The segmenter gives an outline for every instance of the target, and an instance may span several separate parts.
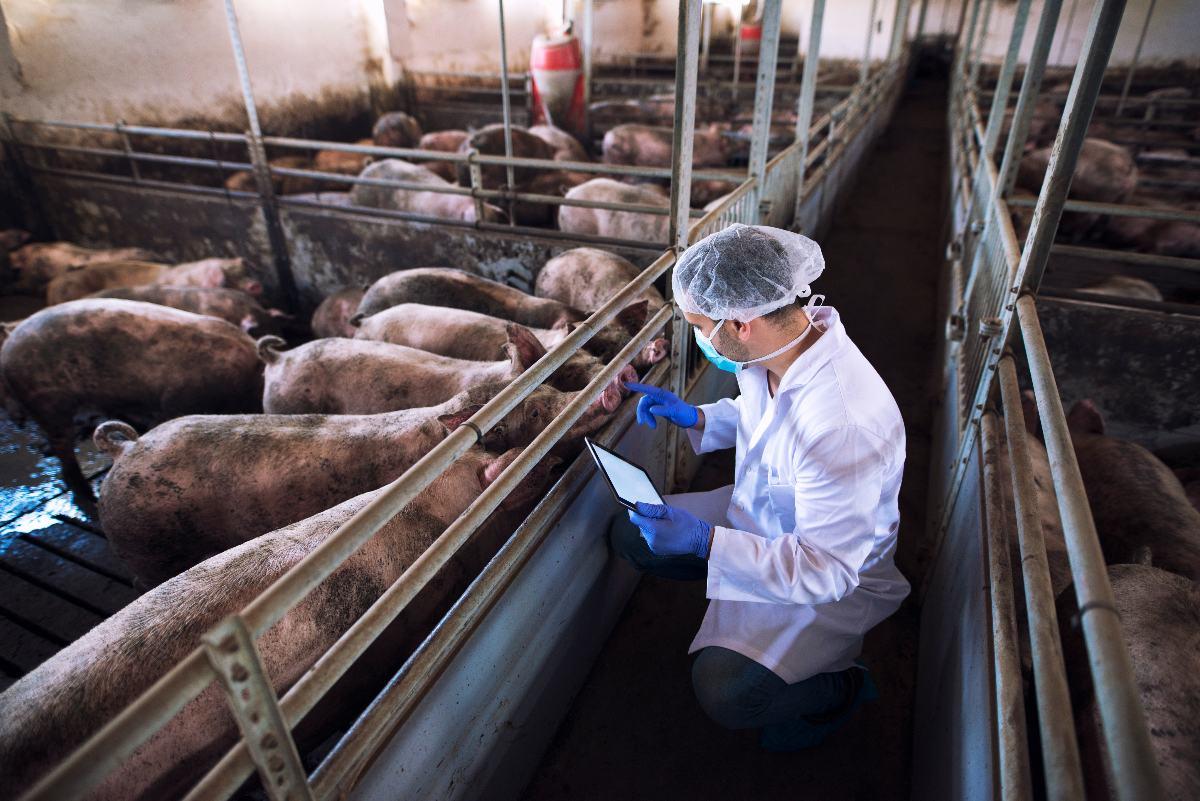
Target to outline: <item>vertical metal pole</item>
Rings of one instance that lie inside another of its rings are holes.
[[[991,625],[995,656],[994,670],[996,733],[999,756],[1000,798],[1010,801],[1024,801],[1032,797],[1032,789],[1022,683],[1018,652],[1019,648],[1017,626],[1013,601],[1014,585],[1010,560],[1007,506],[1002,485],[1003,478],[998,469],[1002,450],[995,413],[990,410],[984,413],[980,421],[982,447],[979,451],[983,487],[989,592],[991,609]]]
[[[582,37],[584,81],[584,98],[585,132],[590,146],[592,135],[590,108],[592,95],[593,57],[594,27],[594,0],[583,0],[583,14]]]
[[[1025,142],[1043,77],[1062,5],[1062,0],[1045,0],[1028,63],[1026,67],[1005,150],[998,175],[997,187],[1005,196],[1011,192],[1016,178],[1018,164],[1024,150]]]
[[[140,172],[137,160],[133,155],[132,145],[128,135],[124,129],[125,124],[124,120],[119,120],[114,127],[120,136],[122,142],[122,146],[127,158],[130,168],[133,181],[136,183],[140,182]]]
[[[825,0],[814,0],[810,29],[809,43],[806,52],[798,109],[796,134],[801,143],[799,157],[796,196],[793,214],[793,224],[798,225],[804,192],[804,182],[806,175],[806,166],[811,134],[810,130],[814,106],[816,81],[819,67],[820,47],[825,5]]]
[[[913,39],[914,43],[919,43],[924,33],[928,4],[928,0],[921,0],[916,29]]]
[[[966,34],[965,39],[958,43],[951,75],[952,84],[957,81],[963,64],[968,62],[973,43],[978,17],[979,8],[983,0],[973,0],[971,7],[970,21],[966,28]],[[968,0],[964,0],[964,16],[966,7]],[[962,26],[962,19],[960,19],[960,37]]]
[[[1120,117],[1124,109],[1141,53],[1157,0],[1151,0],[1143,23],[1132,59],[1122,90],[1114,116]]]
[[[860,72],[859,83],[865,83],[868,77],[870,69],[870,56],[872,40],[874,35],[875,23],[878,0],[871,0],[867,30],[862,63],[860,67]]]
[[[762,35],[759,54],[752,122],[751,141],[748,172],[755,180],[751,210],[755,223],[761,223],[765,215],[762,206],[762,194],[764,189],[765,169],[769,148],[778,48],[781,30],[781,10],[782,0],[763,0]]]
[[[1095,8],[1071,86],[1023,251],[1017,275],[1021,286],[1025,291],[1036,293],[1046,267],[1078,158],[1104,77],[1104,73],[1126,4],[1125,0],[1099,0]]]
[[[253,95],[239,27],[232,0],[225,0],[226,21],[250,129],[247,134],[249,155],[253,165],[260,201],[277,276],[285,301],[292,310],[298,309],[299,303],[295,282],[291,269],[286,239],[280,220],[272,186],[269,166],[262,141],[262,133]]]
[[[709,62],[712,26],[713,18],[716,12],[717,6],[709,4],[702,4],[702,46],[700,68],[707,74],[709,70]]]
[[[986,39],[991,19],[992,11],[996,0],[987,0],[983,19],[980,28],[976,46],[973,50],[974,59],[971,69],[970,80],[972,85],[978,85],[978,78],[986,46]]]
[[[1031,5],[1031,0],[1018,0],[1008,47],[998,78],[989,112],[985,131],[982,157],[991,158],[999,137],[1005,113],[1027,21]]]
[[[240,616],[235,615],[228,618],[201,638],[206,655],[227,694],[227,700],[253,760],[258,768],[263,789],[272,801],[284,801],[288,799],[313,799],[313,795],[289,728],[286,724],[275,693],[266,675],[252,637]]]
[[[497,0],[498,4],[500,44],[500,52],[502,87],[502,105],[505,153],[506,159],[512,160],[513,154],[511,132],[511,115],[506,35],[504,4],[504,0]],[[515,225],[514,212],[514,206],[512,195],[514,188],[514,170],[511,163],[506,163],[506,188],[508,216],[510,225]]]
[[[738,86],[740,79],[740,72],[742,57],[742,41],[741,32],[742,16],[744,8],[744,4],[740,2],[737,6],[737,11],[733,12],[731,6],[731,13],[735,13],[734,36],[734,60],[732,78],[732,98],[736,102],[738,94]]]
[[[906,36],[909,16],[910,0],[897,0],[894,22],[887,57],[888,62],[897,59]]]
[[[1078,0],[1071,0],[1068,13],[1066,24],[1062,31],[1056,62],[1057,66],[1064,64],[1064,57],[1066,46],[1068,42],[1075,15]]]
[[[701,6],[701,0],[679,0],[672,161],[669,234],[669,243],[678,258],[687,246],[689,230],[690,195],[695,117]],[[690,336],[689,325],[676,305],[673,329],[670,382],[672,391],[682,398],[686,390]],[[667,435],[667,484],[674,492],[679,475],[679,451],[682,435],[677,427],[670,426]]]

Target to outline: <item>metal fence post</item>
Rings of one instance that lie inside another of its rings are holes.
[[[974,58],[971,68],[970,81],[972,85],[977,85],[984,52],[986,48],[986,39],[991,19],[992,12],[995,4],[995,0],[986,0],[984,16],[979,29],[976,44],[972,51]]]
[[[1017,167],[1022,154],[1046,66],[1063,0],[1045,0],[1028,63],[1025,70],[1004,153],[998,173],[997,188],[1004,195],[1010,194],[1016,179]]]
[[[286,239],[279,216],[271,181],[270,171],[262,141],[262,134],[253,94],[238,23],[232,0],[225,0],[226,21],[250,129],[247,134],[248,150],[254,170],[262,210],[279,286],[289,307],[293,310],[299,310],[299,300],[294,277],[291,268]]]
[[[272,801],[285,801],[289,799],[313,799],[313,795],[289,728],[286,724],[273,688],[266,674],[253,639],[240,616],[232,615],[201,637],[207,657],[227,695],[227,701],[253,760],[258,768],[263,788]]]
[[[888,62],[894,61],[898,57],[906,37],[910,7],[910,0],[897,0],[895,15],[887,57]]]
[[[914,43],[919,43],[924,34],[925,23],[928,4],[928,0],[921,0],[921,4],[919,9],[916,29],[913,38]]]
[[[1151,0],[1144,20],[1130,65],[1123,85],[1114,116],[1120,117],[1125,106],[1147,33],[1156,4],[1158,0]]]
[[[763,217],[761,205],[765,179],[765,168],[769,148],[778,47],[780,36],[782,0],[765,0],[763,7],[762,32],[756,81],[748,172],[756,180],[751,202],[753,221],[760,224]]]
[[[731,12],[735,14],[734,35],[734,58],[732,76],[732,99],[736,103],[740,79],[740,73],[742,57],[742,39],[741,35],[742,15],[745,6],[745,2],[738,2],[736,12],[731,5]]]
[[[1066,46],[1068,42],[1075,15],[1078,0],[1071,0],[1065,27],[1063,28],[1057,55],[1056,64],[1061,65],[1063,62]]]
[[[987,119],[982,152],[984,156],[991,158],[998,140],[1007,105],[1031,4],[1031,0],[1018,0],[1008,47],[998,78]]]
[[[695,117],[701,6],[701,0],[679,0],[677,44],[669,234],[669,243],[678,259],[688,245],[692,163]],[[690,327],[676,305],[673,329],[670,378],[671,390],[680,397],[684,396],[687,382]],[[667,486],[674,492],[679,475],[679,451],[682,435],[677,427],[669,426],[667,434]],[[667,292],[672,289],[668,281]]]
[[[860,69],[859,84],[865,84],[869,75],[870,69],[870,55],[872,42],[874,35],[878,0],[871,0],[863,57]]]
[[[951,77],[952,83],[958,81],[962,65],[968,61],[973,44],[980,6],[983,0],[974,0],[971,4],[970,20],[965,29],[966,34],[964,39],[960,42],[956,39],[957,49],[951,71]],[[962,36],[964,19],[968,0],[964,0],[963,14],[960,18],[958,37]]]
[[[506,159],[512,160],[511,112],[509,79],[504,4],[504,0],[497,0],[498,4],[500,48],[500,65],[501,69],[503,126],[505,151]],[[514,189],[514,169],[510,161],[506,166],[506,182],[507,208],[510,225],[515,225],[514,202],[512,196]],[[533,97],[531,92],[528,97]]]
[[[583,0],[583,16],[582,33],[584,84],[584,133],[590,142],[592,135],[590,109],[592,94],[593,60],[594,28],[594,0]]]
[[[118,120],[114,127],[120,136],[122,143],[122,147],[124,151],[131,170],[131,175],[135,183],[140,182],[140,171],[137,161],[134,157],[132,146],[128,135],[124,129],[125,124],[124,120]]]
[[[817,76],[819,68],[820,45],[825,5],[825,0],[814,0],[810,27],[809,44],[805,55],[804,66],[798,109],[796,134],[801,143],[799,155],[796,196],[793,213],[793,225],[798,225],[802,206],[807,160],[811,137],[811,123],[813,114]]]

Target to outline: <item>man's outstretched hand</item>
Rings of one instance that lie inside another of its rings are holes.
[[[629,510],[629,518],[639,529],[651,551],[660,556],[693,555],[707,559],[712,526],[680,508],[672,506],[637,502],[637,511]]]
[[[657,427],[655,417],[662,417],[683,428],[691,428],[698,422],[699,414],[697,408],[687,403],[670,391],[650,385],[626,381],[625,386],[632,391],[644,393],[637,406],[636,414],[638,422],[653,429]]]

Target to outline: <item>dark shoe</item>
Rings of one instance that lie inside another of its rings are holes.
[[[877,700],[879,696],[878,690],[866,666],[856,665],[849,674],[850,686],[847,700],[842,706],[824,715],[806,717],[796,721],[764,727],[760,739],[760,744],[764,750],[775,752],[794,752],[819,746],[831,734],[845,725],[863,702]]]

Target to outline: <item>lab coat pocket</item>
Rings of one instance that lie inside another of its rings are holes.
[[[791,533],[795,530],[795,486],[790,483],[776,483],[772,481],[768,482],[767,491],[773,515],[778,520],[781,531],[786,534]]]

